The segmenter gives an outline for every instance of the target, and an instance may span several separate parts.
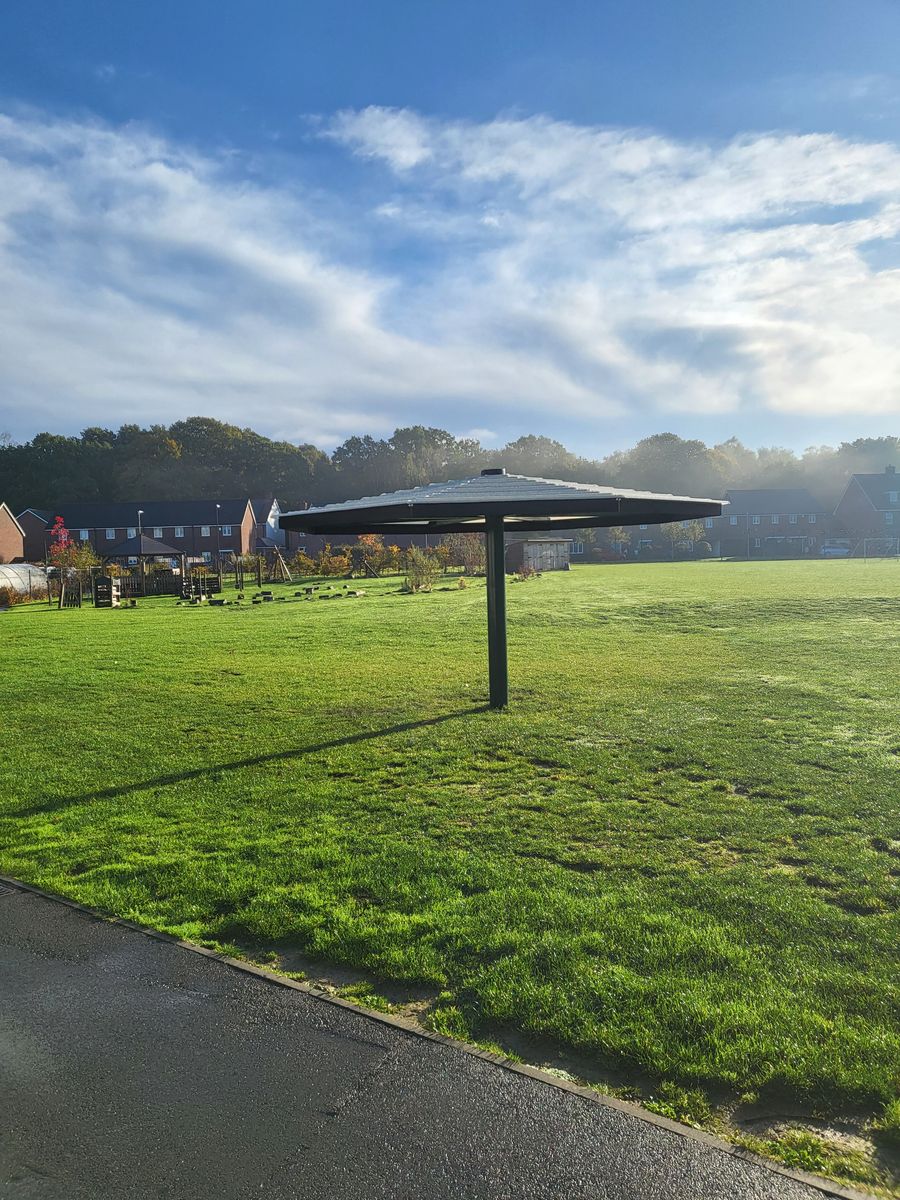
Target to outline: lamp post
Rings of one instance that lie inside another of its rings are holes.
[[[142,518],[144,510],[139,509],[137,514],[138,520],[137,551],[138,549],[138,563],[140,571],[141,587],[141,594],[146,596],[146,582],[145,561],[142,555]]]
[[[221,559],[221,535],[220,512],[221,504],[216,502],[216,518],[217,540],[217,569],[220,575],[222,574]]]

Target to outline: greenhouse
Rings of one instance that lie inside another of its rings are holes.
[[[22,564],[0,564],[0,608],[7,605],[6,591],[18,598],[46,598],[48,582],[47,572],[45,568]]]

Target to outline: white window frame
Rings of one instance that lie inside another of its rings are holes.
[[[89,540],[89,529],[80,529],[79,532],[80,540],[84,542]]]
[[[758,515],[752,515],[752,525],[760,525],[761,521],[761,517]]]
[[[797,514],[789,514],[789,524],[796,525],[798,521],[798,517]]]
[[[758,549],[761,548],[761,537],[754,537],[754,548]]]
[[[714,519],[709,517],[705,519],[705,528],[709,530],[714,528]]]
[[[106,528],[105,532],[106,540],[111,541],[115,540],[116,536],[116,530],[113,528]]]
[[[184,527],[180,526],[175,526],[174,531],[174,535],[176,539],[180,538],[184,538]]]
[[[648,525],[646,524],[640,524],[639,527],[640,530],[646,530],[648,529]]]
[[[126,535],[127,539],[131,539],[137,536],[137,527],[126,527]]]
[[[729,524],[732,526],[738,526],[738,517],[734,515],[729,517]]]
[[[208,563],[212,561],[212,555],[211,551],[205,550],[201,552],[204,563]]]
[[[157,540],[161,540],[163,535],[163,527],[153,527],[153,537]]]
[[[224,525],[224,524],[220,526],[220,531],[221,535],[228,537],[232,536],[232,527],[230,524]]]
[[[817,519],[816,514],[813,513],[808,515],[808,524],[815,524]]]
[[[781,521],[780,514],[771,514],[771,525],[780,525]]]
[[[886,511],[884,514],[884,519],[886,524],[893,524],[894,520],[894,514],[890,511]]]
[[[211,526],[207,525],[201,525],[201,537],[208,538],[210,535]]]
[[[137,566],[139,561],[137,556],[129,556],[127,560],[127,566]]]
[[[893,504],[898,503],[898,499],[900,499],[900,492],[894,491],[888,491],[888,497],[889,503]]]

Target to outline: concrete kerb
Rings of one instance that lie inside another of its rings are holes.
[[[593,1103],[617,1110],[681,1137],[714,1147],[725,1153],[816,1189],[825,1196],[848,1200],[877,1200],[872,1194],[839,1184],[815,1175],[779,1164],[709,1133],[653,1113],[639,1105],[560,1078],[539,1068],[512,1061],[503,1056],[425,1029],[405,1018],[370,1009],[335,995],[309,982],[299,981],[200,945],[126,919],[113,916],[14,878],[0,874],[0,884],[32,894],[83,913],[93,919],[120,926],[155,940],[171,944],[222,963],[236,970],[253,975],[271,984],[305,993],[334,1006],[350,1010],[367,1019],[393,1028],[409,1036],[442,1044],[458,1051],[491,1063],[505,1070],[526,1076],[547,1086],[576,1095]]]

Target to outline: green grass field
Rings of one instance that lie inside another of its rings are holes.
[[[690,1120],[692,1104],[712,1111],[874,1118],[898,1095],[898,883],[900,879],[900,563],[838,561],[587,566],[509,586],[511,709],[487,712],[484,581],[413,596],[399,594],[397,579],[364,584],[364,598],[211,609],[178,609],[171,600],[145,601],[135,611],[53,611],[35,605],[0,614],[0,675],[5,698],[0,776],[0,870],[94,906],[201,942],[364,969],[387,993],[425,996],[420,1017],[438,1031],[502,1046],[553,1048],[585,1066],[584,1072]],[[817,1168],[872,1184],[889,1168],[826,1165]]]

